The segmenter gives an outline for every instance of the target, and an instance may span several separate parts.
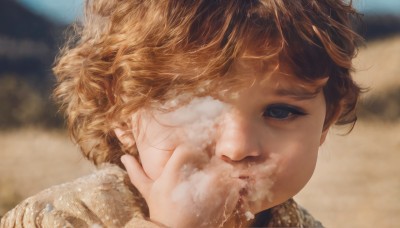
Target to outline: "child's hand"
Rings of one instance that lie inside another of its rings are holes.
[[[228,186],[220,188],[227,183],[222,183],[218,175],[207,174],[207,181],[202,181],[203,185],[201,190],[197,189],[189,184],[190,189],[185,189],[184,183],[188,183],[189,175],[181,174],[185,167],[197,167],[200,157],[190,149],[182,146],[175,150],[165,166],[161,175],[155,181],[147,176],[142,167],[134,157],[125,154],[122,159],[132,183],[139,191],[147,202],[150,213],[150,219],[154,222],[170,227],[213,227],[222,226],[227,220],[232,218],[240,198],[239,191],[234,191]],[[193,196],[192,191],[198,192]],[[177,186],[184,186],[178,190]],[[198,195],[199,190],[201,195]]]

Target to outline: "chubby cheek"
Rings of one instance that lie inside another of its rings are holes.
[[[139,152],[140,161],[141,161],[143,169],[147,176],[153,180],[155,180],[159,178],[167,162],[171,156],[171,154],[166,151],[157,151],[156,153],[149,151],[142,151],[144,152]]]
[[[161,174],[167,162],[170,158],[176,146],[177,136],[174,128],[162,125],[153,119],[147,117],[149,116],[142,115],[139,127],[140,127],[140,131],[136,130],[133,131],[139,155],[140,161],[142,165],[143,169],[149,178],[156,180]]]
[[[276,156],[275,160],[277,163],[277,171],[274,177],[274,185],[272,189],[274,196],[274,204],[279,204],[294,196],[296,194],[304,187],[311,177],[314,171],[317,159],[319,146],[319,141],[315,140],[314,142],[305,140],[306,141],[298,141],[287,146],[287,151],[284,153],[271,155]]]

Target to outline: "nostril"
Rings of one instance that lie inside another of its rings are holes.
[[[223,160],[225,162],[233,165],[234,164],[242,161],[246,158],[239,158],[234,156],[226,155],[222,155],[220,156],[221,160]]]
[[[226,162],[228,163],[232,163],[233,162],[229,157],[225,155],[221,155],[221,159]]]
[[[248,176],[239,176],[239,179],[243,180],[247,180],[251,178]]]
[[[215,154],[219,157],[224,161],[229,162],[237,162],[241,161],[246,160],[246,161],[253,160],[259,157],[264,153],[261,146],[257,139],[249,138],[249,135],[240,135],[245,132],[239,131],[242,132],[237,134],[238,130],[234,131],[224,131],[224,134],[220,135],[218,139],[216,140],[215,145]]]
[[[239,163],[244,162],[250,164],[251,162],[255,162],[260,160],[262,158],[259,156],[254,156],[250,155],[240,154],[234,155],[236,154],[222,154],[221,156],[220,154],[220,159],[230,164]]]

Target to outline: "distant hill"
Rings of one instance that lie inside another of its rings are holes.
[[[17,2],[13,0],[2,0],[0,10],[0,75],[11,74],[21,77],[38,86],[48,86],[51,81],[51,66],[57,50],[57,40],[60,36],[61,29],[46,19],[33,13],[22,6]]]
[[[355,78],[358,83],[364,88],[368,89],[368,92],[364,93],[360,104],[358,108],[360,119],[369,119],[367,120],[377,119],[388,122],[400,121],[400,71],[399,67],[400,59],[400,34],[396,36],[367,43],[366,47],[362,48],[354,62],[356,71]]]
[[[38,41],[44,41],[52,45],[54,41],[52,32],[54,25],[46,19],[33,13],[24,7],[14,0],[2,0],[0,10],[0,18],[3,20],[0,20],[0,34],[9,36],[9,38],[18,39],[28,39]]]
[[[61,38],[61,32],[64,28],[57,26],[46,19],[33,13],[22,6],[16,0],[1,0],[0,7],[0,128],[16,127],[28,124],[34,124],[50,126],[61,125],[62,122],[60,117],[56,115],[56,108],[49,98],[54,84],[54,79],[51,69]]]
[[[358,33],[364,37],[367,41],[383,38],[388,36],[392,36],[400,34],[400,15],[391,15],[365,14],[362,18],[362,22],[355,21],[355,26]]]

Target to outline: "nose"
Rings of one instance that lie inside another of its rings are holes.
[[[232,111],[223,115],[222,119],[218,125],[217,135],[215,145],[215,155],[228,162],[237,162],[245,160],[253,159],[260,156],[262,152],[259,136],[259,134],[257,134],[256,127],[251,121],[238,111]]]

